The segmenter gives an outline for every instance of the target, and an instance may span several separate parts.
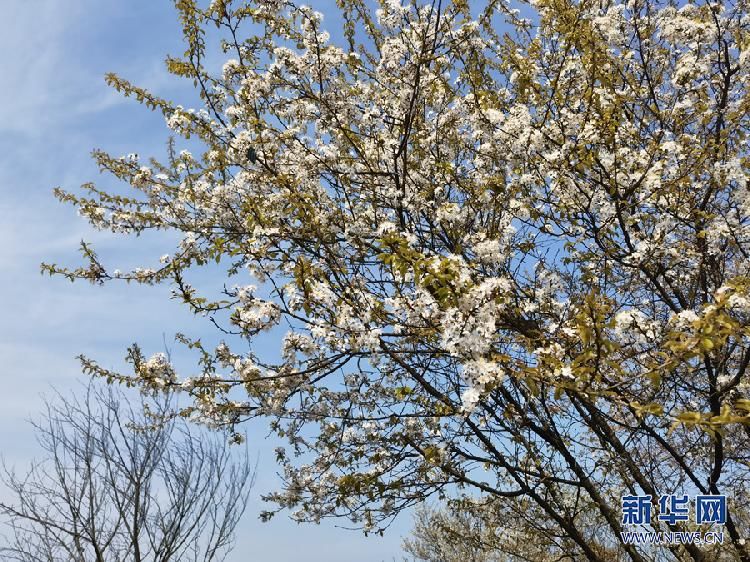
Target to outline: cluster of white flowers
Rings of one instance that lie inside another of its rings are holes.
[[[687,330],[692,329],[694,323],[699,320],[699,316],[694,310],[685,310],[673,315],[670,319],[670,325],[678,330]]]
[[[224,64],[222,68],[222,76],[225,81],[233,79],[234,75],[241,69],[241,65],[238,59],[228,59]]]
[[[498,305],[492,301],[477,306],[475,309],[464,312],[457,308],[451,309],[444,314],[441,323],[442,340],[441,344],[443,349],[455,356],[480,354],[487,353],[496,339],[496,325]]]
[[[317,348],[314,341],[308,335],[292,331],[285,333],[282,345],[282,354],[285,359],[290,362],[296,361],[298,353],[308,356],[312,356]]]
[[[261,299],[252,295],[257,288],[252,285],[237,288],[239,304],[236,309],[237,313],[236,322],[242,329],[252,333],[261,330],[267,330],[277,324],[281,317],[281,311],[279,305],[273,301]]]
[[[148,384],[151,388],[164,389],[167,385],[176,381],[176,374],[173,367],[164,353],[156,353],[149,358],[146,362],[141,365],[140,375]]]
[[[402,5],[399,0],[386,0],[383,4],[383,8],[376,10],[376,16],[379,24],[387,28],[397,29],[399,25],[403,20],[404,15],[411,9],[409,5]]]
[[[626,28],[624,18],[625,4],[613,4],[608,7],[604,13],[593,18],[592,22],[596,28],[606,39],[607,43],[614,46],[618,46],[622,44],[625,37],[624,32]]]
[[[181,106],[178,106],[166,119],[166,123],[168,128],[177,133],[182,133],[189,129],[191,122],[190,118]]]
[[[499,240],[495,239],[487,239],[476,243],[473,247],[474,252],[479,260],[484,263],[494,265],[502,261],[503,255],[502,250],[502,246]]]
[[[630,339],[641,342],[652,342],[658,337],[658,324],[644,313],[637,309],[627,309],[617,313],[615,317],[615,333],[620,337]]]
[[[463,367],[462,375],[468,386],[461,395],[462,409],[465,413],[469,413],[473,411],[489,385],[500,384],[505,376],[505,371],[495,362],[481,357],[464,362]]]
[[[133,177],[131,181],[132,185],[139,187],[149,186],[152,179],[152,172],[151,168],[145,166],[141,166],[139,170]]]

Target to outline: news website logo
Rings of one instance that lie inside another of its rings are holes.
[[[726,521],[727,508],[725,495],[697,495],[695,499],[695,524],[713,524],[724,525]],[[642,525],[651,523],[652,513],[652,495],[635,495],[633,496],[622,496],[622,525]],[[659,509],[658,520],[673,524],[679,521],[689,521],[689,496],[663,495],[659,499]]]
[[[680,522],[686,523],[690,521],[691,510],[694,515],[693,519],[697,525],[725,525],[727,517],[727,504],[725,495],[696,495],[694,505],[688,495],[671,494],[659,496],[657,520],[665,522],[672,526]],[[723,532],[711,531],[703,533],[699,531],[655,531],[651,532],[625,531],[620,535],[625,544],[650,544],[654,545],[686,543],[701,544],[723,544]],[[650,525],[652,521],[652,495],[628,495],[621,497],[622,507],[622,524],[626,526],[635,526]]]

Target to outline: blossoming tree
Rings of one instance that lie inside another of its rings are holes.
[[[81,267],[42,266],[46,272],[96,282],[169,283],[188,308],[209,318],[226,336],[216,350],[182,334],[178,339],[200,354],[197,373],[177,373],[164,358],[129,349],[133,372],[113,372],[84,357],[84,367],[94,375],[151,388],[179,385],[195,399],[184,415],[226,425],[264,417],[290,445],[277,451],[287,484],[268,498],[303,521],[345,516],[369,531],[382,531],[398,512],[431,496],[464,492],[489,499],[523,499],[523,517],[560,552],[600,561],[621,530],[620,495],[684,493],[725,494],[730,498],[724,549],[729,557],[750,561],[736,501],[748,495],[750,318],[750,198],[747,187],[750,59],[750,14],[744,1],[677,5],[652,1],[532,0],[373,2],[342,0],[325,15],[285,0],[176,1],[186,43],[184,56],[167,58],[168,71],[194,82],[203,105],[189,110],[112,74],[111,86],[163,114],[174,136],[200,142],[200,153],[183,152],[174,140],[165,162],[94,152],[100,167],[133,187],[133,195],[114,194],[87,183],[83,193],[57,190],[97,228],[135,235],[149,229],[177,232],[182,241],[156,264],[126,272],[115,271],[86,244]],[[194,271],[215,262],[225,269],[213,293],[190,285]],[[278,361],[261,357],[253,341],[264,330],[279,341]],[[705,556],[697,545],[672,545],[660,554],[670,559],[700,560]],[[654,520],[653,530],[679,530],[693,524]],[[648,560],[650,551],[624,546],[626,559]],[[218,51],[229,58],[218,73],[207,62]]]

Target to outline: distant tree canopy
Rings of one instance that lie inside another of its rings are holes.
[[[403,540],[404,551],[410,555],[412,560],[423,562],[505,562],[509,557],[503,550],[504,537],[502,535],[508,529],[494,525],[487,519],[474,516],[470,511],[435,508],[424,505],[416,510],[414,518],[414,527],[410,535]],[[547,562],[543,556],[543,551],[533,542],[522,545],[523,554],[535,554],[535,562]]]
[[[178,0],[187,51],[166,60],[168,71],[193,82],[203,105],[189,110],[112,74],[106,78],[114,88],[163,114],[173,134],[203,148],[193,155],[172,141],[166,162],[93,153],[101,168],[133,187],[129,195],[85,184],[83,192],[56,191],[96,227],[133,236],[148,230],[176,231],[182,240],[157,262],[121,273],[85,243],[80,268],[43,265],[44,272],[95,282],[167,283],[191,311],[208,317],[225,335],[216,349],[184,334],[178,339],[199,355],[199,374],[179,374],[164,357],[129,349],[133,372],[113,372],[84,357],[89,373],[147,388],[180,387],[195,400],[183,413],[199,421],[231,425],[263,417],[290,446],[278,451],[286,485],[268,497],[301,521],[343,516],[371,531],[381,531],[405,507],[462,487],[493,501],[523,497],[537,521],[535,531],[576,559],[607,560],[607,546],[620,540],[620,495],[677,493],[725,494],[730,497],[724,551],[728,558],[748,562],[747,527],[738,516],[748,495],[750,318],[750,204],[748,172],[750,14],[747,3],[559,0],[407,3],[340,0],[324,14],[283,0],[213,1],[209,6]],[[697,545],[670,545],[659,560],[701,560],[707,557]],[[214,288],[193,286],[196,269],[223,267]],[[279,340],[278,361],[259,356],[256,335]],[[652,519],[652,531],[694,529],[694,525]],[[624,555],[634,561],[653,559],[653,550],[627,545]],[[220,73],[209,64],[218,54],[226,60]],[[603,530],[591,536],[592,517]]]
[[[409,556],[407,560],[418,562],[556,562],[562,558],[565,541],[561,536],[559,541],[549,541],[549,537],[536,532],[533,518],[523,511],[528,501],[524,499],[499,502],[473,501],[465,499],[437,507],[422,506],[415,513],[413,530],[403,543],[404,550]],[[610,562],[626,559],[623,548],[613,544],[609,549],[602,549],[596,553]],[[582,531],[592,537],[596,534],[596,528],[588,528],[581,516]]]

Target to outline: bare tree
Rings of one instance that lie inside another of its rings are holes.
[[[0,512],[5,515],[11,532],[0,552],[1,558],[27,562],[118,562],[219,561],[224,559],[231,547],[235,529],[245,509],[255,474],[246,450],[239,458],[221,436],[189,429],[187,422],[175,414],[169,397],[142,398],[136,407],[120,391],[90,383],[83,399],[56,396],[54,401],[47,401],[43,419],[33,423],[46,456],[21,477],[4,466],[2,480],[15,498],[13,503],[0,502]]]

